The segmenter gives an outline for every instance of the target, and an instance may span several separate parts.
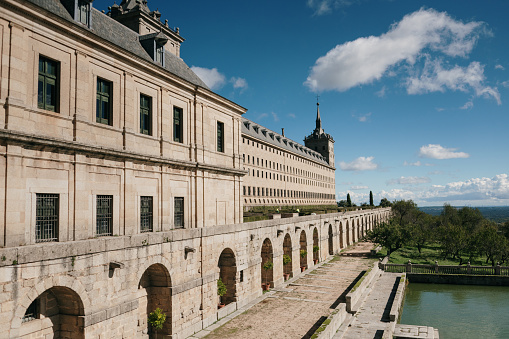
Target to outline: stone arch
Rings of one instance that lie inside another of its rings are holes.
[[[17,330],[31,337],[44,337],[53,332],[52,338],[67,339],[85,339],[84,326],[84,322],[85,308],[82,299],[78,293],[69,287],[56,285],[45,290],[33,299],[27,307],[22,311],[23,313],[19,318],[20,327]],[[14,320],[11,324],[11,328],[15,327]],[[14,337],[13,332],[11,332],[11,337]],[[43,321],[48,318],[50,321]],[[38,324],[33,324],[33,322],[38,322]]]
[[[333,255],[334,254],[333,243],[333,229],[331,224],[329,224],[328,231],[328,251],[329,255]]]
[[[348,219],[346,222],[346,244],[345,248],[346,247],[350,245],[351,238],[350,240],[350,231],[351,233],[350,227],[351,229],[350,224]]]
[[[147,330],[149,333],[154,334],[155,330],[151,328],[147,322],[147,316],[157,308],[159,308],[168,316],[162,330],[157,331],[161,334],[168,335],[172,335],[172,309],[171,280],[169,272],[165,265],[158,263],[154,263],[144,270],[138,282],[138,290],[137,294],[138,302],[138,334]]]
[[[300,266],[302,271],[303,269],[301,268],[307,268],[307,241],[306,232],[303,230],[302,229],[300,236],[300,242],[299,240],[300,246],[299,248],[300,250],[299,254],[300,258]],[[304,253],[301,251],[305,251],[306,253],[306,255],[301,255]]]
[[[361,218],[357,218],[357,222],[356,235],[356,241],[359,241],[360,237],[360,221],[359,219]]]
[[[11,335],[12,337],[14,332],[18,331],[22,323],[23,318],[28,307],[43,293],[47,290],[53,287],[65,287],[77,294],[83,306],[83,315],[90,311],[91,304],[85,289],[79,280],[69,276],[55,276],[57,277],[43,279],[33,287],[26,293],[24,293],[20,303],[19,302],[11,324]]]
[[[261,283],[269,285],[269,287],[274,287],[273,268],[266,270],[262,267],[268,262],[273,262],[273,249],[272,244],[269,238],[266,238],[263,242],[261,250]]]
[[[339,227],[339,236],[340,246],[339,250],[341,250],[345,248],[345,243],[344,245],[345,239],[344,240],[345,233],[343,227],[343,222],[340,222]]]
[[[316,262],[318,262],[319,258],[319,250],[315,251],[315,246],[319,246],[319,241],[318,230],[316,226],[313,230],[313,260]]]
[[[289,233],[286,233],[286,234],[283,241],[283,255],[288,255],[293,262],[292,249],[292,241]],[[290,262],[286,264],[283,264],[283,273],[285,277],[285,278],[289,278],[293,273],[292,264],[292,262]]]
[[[237,271],[235,255],[233,251],[229,248],[225,248],[221,253],[218,262],[219,272],[219,276],[225,285],[227,290],[225,295],[220,298],[220,302],[224,303],[226,305],[232,302],[236,302],[236,277]]]

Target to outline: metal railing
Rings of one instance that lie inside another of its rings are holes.
[[[498,264],[495,266],[471,266],[469,262],[466,266],[440,265],[436,262],[433,264],[412,264],[410,261],[406,264],[392,264],[380,262],[379,267],[386,272],[397,273],[426,274],[458,275],[490,275],[509,276],[509,267]]]

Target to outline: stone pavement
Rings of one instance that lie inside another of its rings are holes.
[[[200,338],[205,337],[209,339],[220,338],[309,338],[340,302],[345,302],[345,296],[363,272],[372,266],[374,260],[366,257],[373,245],[369,243],[359,243],[346,251],[356,251],[356,256],[341,256],[312,268],[280,287],[266,293],[257,300],[207,328],[195,334],[190,338]]]
[[[431,327],[424,326],[408,325],[397,324],[393,334],[395,338],[399,338],[404,339],[402,338],[425,339],[439,339],[439,334],[438,330]]]

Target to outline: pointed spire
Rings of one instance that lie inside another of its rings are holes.
[[[316,126],[316,130],[321,131],[322,129],[320,113],[319,108],[319,102],[317,102],[317,111]]]

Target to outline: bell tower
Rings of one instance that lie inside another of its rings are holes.
[[[324,157],[325,157],[330,166],[334,166],[334,142],[333,137],[323,131],[319,107],[319,103],[317,100],[317,107],[316,126],[314,131],[308,136],[304,140],[305,146],[319,153]]]

